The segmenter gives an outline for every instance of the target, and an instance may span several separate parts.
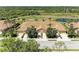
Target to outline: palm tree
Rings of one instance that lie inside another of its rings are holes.
[[[76,35],[75,30],[79,29],[78,28],[74,28],[73,24],[72,23],[68,29],[67,34],[68,32],[68,37],[72,38],[77,36],[77,33]]]
[[[46,33],[47,37],[50,38],[57,38],[57,30],[54,28],[48,27]]]
[[[29,38],[37,38],[38,37],[38,33],[35,27],[33,26],[27,28],[27,33]]]

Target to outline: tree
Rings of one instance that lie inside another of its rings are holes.
[[[16,28],[13,28],[9,29],[3,32],[2,35],[5,37],[17,37],[17,33]]]
[[[38,37],[38,33],[35,27],[33,26],[28,28],[27,29],[27,33],[29,38],[37,38]]]
[[[34,52],[35,52],[39,51],[38,46],[39,48],[39,44],[34,40],[30,40],[30,38],[27,42],[27,46],[26,44],[27,48],[27,51]]]
[[[76,35],[75,30],[79,29],[78,28],[74,28],[73,25],[72,23],[68,29],[67,34],[68,32],[68,37],[73,38],[73,37],[77,37],[77,33]]]
[[[36,52],[40,50],[38,48],[39,46],[35,40],[30,40],[30,39],[26,42],[23,41],[18,39],[12,38],[6,38],[8,39],[4,39],[0,41],[1,45],[0,43],[0,51],[5,52]]]
[[[47,37],[50,38],[56,38],[57,36],[57,30],[54,28],[48,27],[46,33]]]
[[[22,52],[26,51],[26,43],[21,40],[12,38],[6,38],[8,39],[4,39],[0,42],[2,42],[1,47],[4,48],[0,51],[7,52]]]

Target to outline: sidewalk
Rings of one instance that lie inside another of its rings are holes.
[[[66,33],[62,33],[60,34],[62,38],[58,37],[57,40],[58,41],[71,41],[71,39],[67,37],[67,34]]]

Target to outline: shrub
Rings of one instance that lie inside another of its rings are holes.
[[[38,43],[34,40],[30,40],[30,38],[27,42],[26,48],[28,53],[28,51],[32,52],[36,52],[39,51],[38,47],[39,47]]]
[[[67,48],[64,42],[62,41],[57,41],[56,43],[55,41],[54,48],[54,49],[59,50],[59,51],[67,49]]]
[[[36,41],[34,40],[29,40],[26,42],[23,41],[18,39],[12,38],[6,38],[8,39],[4,39],[0,41],[1,45],[0,43],[0,51],[3,52],[35,52],[39,51],[38,47],[39,47]]]
[[[51,52],[53,50],[47,47],[45,47],[44,50],[44,52]]]

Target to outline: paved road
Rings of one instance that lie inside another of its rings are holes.
[[[37,41],[39,45],[40,43],[40,48],[39,46],[40,49],[48,47],[51,48],[53,48],[56,41]],[[70,49],[79,49],[79,41],[64,41],[66,47]]]

